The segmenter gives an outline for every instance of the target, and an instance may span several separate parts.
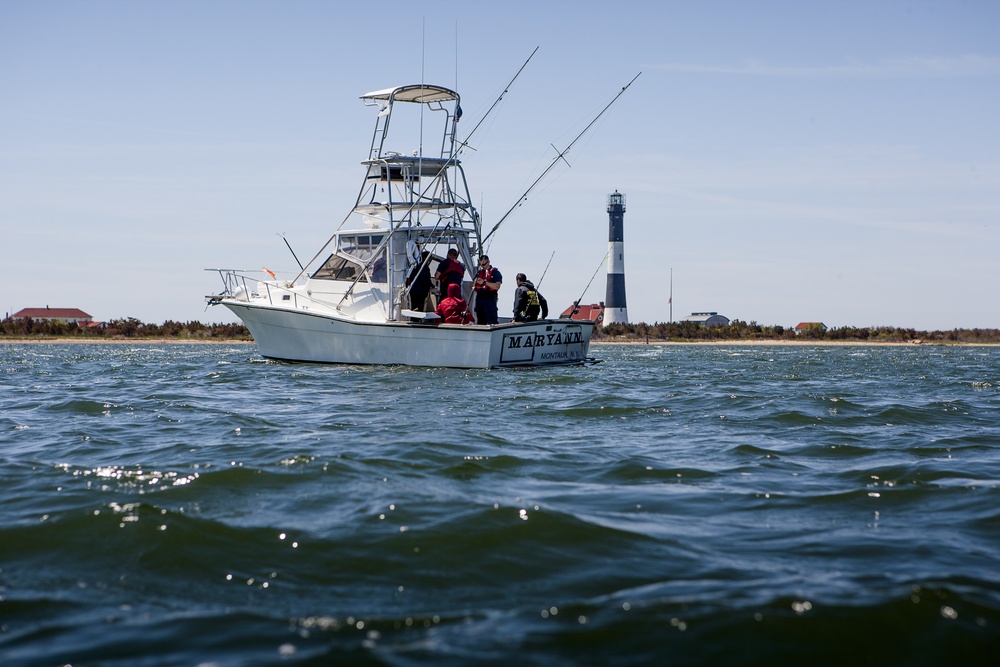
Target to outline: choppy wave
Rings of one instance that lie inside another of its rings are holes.
[[[299,365],[260,361],[251,346],[18,346],[0,345],[0,490],[0,663],[6,665],[381,664],[694,665],[717,664],[992,664],[1000,644],[1000,350],[989,348],[784,348],[607,346],[596,349],[605,363],[586,368],[496,372]]]

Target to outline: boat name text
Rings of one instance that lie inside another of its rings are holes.
[[[582,332],[555,332],[546,334],[534,334],[512,335],[507,338],[508,342],[507,345],[508,349],[534,348],[557,345],[563,345],[583,342]]]

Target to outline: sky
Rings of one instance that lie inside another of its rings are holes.
[[[538,0],[345,3],[295,0],[154,2],[0,0],[0,243],[4,266],[0,312],[47,306],[81,308],[99,320],[232,322],[234,315],[203,300],[223,285],[213,268],[270,269],[290,278],[298,269],[282,235],[300,258],[312,256],[348,214],[360,187],[375,117],[358,98],[366,92],[420,81],[456,88],[462,96],[461,133],[472,129],[535,48],[539,50],[476,135],[462,163],[488,230],[553,159],[634,76],[642,74],[500,227],[488,253],[505,276],[500,309],[512,298],[517,271],[537,281],[552,310],[605,300],[608,237],[607,195],[618,190],[626,196],[624,260],[629,321],[655,323],[707,311],[762,325],[888,326],[935,330],[1000,326],[1000,1],[571,1]]]

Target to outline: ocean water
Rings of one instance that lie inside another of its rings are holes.
[[[592,346],[602,363],[589,367],[484,371],[308,365],[265,362],[251,345],[5,344],[0,346],[0,666],[265,665],[995,665],[1000,655],[1000,349],[996,347]]]

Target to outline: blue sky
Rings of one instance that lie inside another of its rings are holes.
[[[464,165],[488,228],[509,208],[555,154],[639,71],[639,80],[580,142],[498,232],[489,254],[508,279],[500,298],[509,301],[518,270],[536,279],[553,257],[541,290],[558,311],[580,296],[607,251],[606,195],[618,189],[627,195],[625,261],[630,320],[667,322],[670,272],[673,268],[673,318],[704,310],[766,325],[820,320],[831,326],[1000,327],[1000,2],[942,2],[449,2],[36,2],[1,0],[0,5],[0,226],[5,267],[0,312],[40,306],[79,307],[100,319],[232,321],[227,310],[205,310],[203,298],[222,284],[206,267],[269,269],[294,274],[297,265],[278,234],[284,234],[299,256],[310,257],[346,215],[360,184],[374,118],[357,97],[368,91],[422,80],[459,89],[468,131],[537,45],[539,51],[465,154]],[[584,297],[585,302],[604,300],[603,268]]]

